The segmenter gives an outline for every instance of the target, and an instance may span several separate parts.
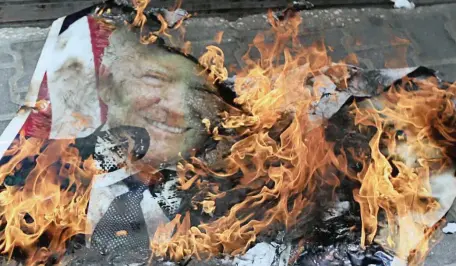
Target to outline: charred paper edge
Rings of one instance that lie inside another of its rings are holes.
[[[48,68],[48,64],[52,62],[52,53],[57,42],[57,39],[65,17],[62,17],[53,22],[53,23],[48,34],[40,56],[34,71],[24,103],[20,108],[15,117],[10,122],[0,137],[0,158],[2,157],[13,141],[31,113],[31,109],[23,109],[23,107],[33,107],[36,103],[43,78]]]

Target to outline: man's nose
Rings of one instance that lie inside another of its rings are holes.
[[[135,109],[139,110],[144,109],[152,105],[158,104],[161,100],[161,98],[159,97],[152,97],[142,96],[144,97],[140,97],[135,100]]]

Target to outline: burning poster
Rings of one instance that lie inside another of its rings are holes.
[[[443,217],[456,196],[454,160],[455,86],[439,79],[435,72],[424,67],[389,70],[364,70],[341,62],[333,64],[320,46],[304,47],[296,39],[300,18],[288,8],[286,17],[270,15],[271,31],[257,34],[252,46],[260,52],[261,58],[244,57],[246,66],[230,79],[224,64],[223,51],[212,45],[199,60],[188,54],[188,42],[177,38],[187,13],[181,9],[169,10],[149,7],[147,1],[116,1],[57,20],[52,26],[32,80],[26,102],[1,137],[0,204],[2,227],[0,246],[4,255],[31,265],[61,263],[69,265],[153,265],[203,262],[212,265],[389,265],[401,263],[415,265],[423,261]]]

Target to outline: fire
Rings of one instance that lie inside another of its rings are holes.
[[[146,16],[144,15],[144,11],[149,3],[151,1],[149,0],[132,0],[133,5],[135,6],[136,14],[136,15],[132,24],[135,26],[139,27],[142,29],[147,20]]]
[[[173,260],[180,260],[192,256],[199,258],[208,257],[222,253],[234,255],[243,253],[256,241],[258,236],[273,226],[282,225],[285,230],[292,228],[312,207],[322,191],[336,189],[342,176],[336,176],[337,168],[360,183],[360,188],[353,191],[356,201],[360,204],[362,223],[362,245],[383,241],[397,256],[414,264],[423,260],[429,249],[428,241],[436,228],[431,222],[436,222],[439,203],[432,195],[430,180],[434,174],[440,173],[451,166],[448,152],[454,144],[454,87],[444,89],[434,80],[414,81],[418,89],[406,89],[411,83],[404,79],[401,85],[393,86],[389,92],[372,100],[352,105],[352,112],[361,131],[371,130],[375,133],[370,142],[371,157],[359,159],[364,166],[360,173],[349,173],[345,156],[336,156],[333,144],[325,140],[324,132],[325,124],[323,120],[309,120],[314,104],[321,96],[317,90],[325,80],[322,75],[328,77],[342,89],[347,88],[348,70],[343,63],[334,65],[326,54],[324,45],[315,44],[311,47],[302,47],[297,38],[297,30],[302,18],[295,16],[286,21],[276,22],[270,15],[271,32],[255,36],[252,46],[260,52],[261,58],[256,61],[244,55],[247,67],[237,73],[235,89],[238,96],[235,100],[243,109],[243,115],[222,113],[224,128],[235,129],[240,138],[231,148],[231,153],[224,162],[226,168],[221,172],[213,171],[196,158],[178,165],[181,189],[186,190],[193,186],[203,190],[211,185],[206,177],[214,175],[224,179],[240,173],[239,185],[229,191],[219,192],[217,188],[206,193],[203,210],[207,212],[207,204],[224,198],[227,193],[247,188],[251,191],[242,202],[236,204],[222,217],[208,223],[190,227],[188,220],[178,216],[169,224],[159,229],[152,242],[152,249],[155,255],[168,257]],[[211,48],[201,58],[202,63],[215,74],[225,70],[222,64],[214,63],[211,70],[207,63],[221,56],[219,49]],[[378,232],[379,218],[385,212],[387,219],[387,233]],[[274,138],[272,134],[285,118],[289,118],[289,124],[281,129],[280,134]],[[357,62],[352,54],[346,61]],[[274,35],[272,44],[265,41]],[[264,211],[264,215],[258,215],[258,210]],[[313,86],[308,85],[313,78]]]
[[[215,46],[206,46],[207,51],[199,60],[200,64],[205,68],[204,72],[208,71],[209,73],[208,79],[214,83],[220,81],[226,80],[228,77],[228,71],[224,65],[224,55],[223,51],[219,48]]]
[[[365,172],[358,175],[357,179],[362,183],[361,188],[355,192],[355,198],[360,203],[363,222],[363,242],[369,243],[373,241],[378,227],[377,219],[380,208],[386,213],[389,227],[388,241],[400,257],[405,258],[414,250],[416,256],[423,258],[428,249],[427,242],[421,240],[429,238],[429,232],[432,228],[432,222],[438,220],[435,212],[439,207],[437,200],[432,197],[430,183],[432,176],[451,168],[451,161],[447,153],[452,147],[454,140],[454,120],[455,114],[454,91],[452,87],[446,90],[439,88],[439,84],[434,80],[418,81],[419,89],[407,88],[410,84],[409,80],[404,80],[402,84],[391,88],[384,98],[378,100],[362,110],[355,106],[356,118],[358,123],[362,126],[375,126],[377,131],[370,144],[372,155],[372,161]],[[393,166],[397,172],[393,177]]]
[[[223,172],[213,171],[196,158],[178,165],[181,188],[185,190],[195,185],[198,189],[212,188],[203,202],[207,203],[222,199],[227,193],[247,188],[251,191],[242,202],[235,204],[226,215],[211,222],[189,228],[188,222],[178,215],[170,225],[165,225],[157,231],[152,242],[152,248],[155,255],[169,257],[173,260],[179,260],[191,256],[199,258],[216,255],[223,253],[235,255],[244,253],[256,240],[258,235],[264,232],[273,225],[282,225],[284,229],[290,229],[310,210],[319,194],[326,190],[333,190],[340,182],[334,174],[335,166],[341,164],[344,160],[334,154],[333,145],[325,140],[324,129],[320,121],[310,121],[309,111],[320,96],[314,93],[314,88],[305,85],[307,81],[318,73],[319,62],[313,62],[312,59],[323,59],[325,63],[330,61],[321,50],[302,47],[298,45],[296,38],[300,17],[284,22],[276,23],[270,16],[273,27],[270,34],[277,36],[275,42],[269,45],[264,44],[265,34],[254,39],[254,46],[261,52],[262,58],[256,62],[245,57],[249,66],[237,75],[235,89],[239,96],[235,101],[243,107],[244,115],[223,114],[223,127],[235,129],[241,137],[231,148],[231,153],[224,162],[225,168]],[[228,178],[236,173],[240,173],[239,185],[229,191],[219,192],[215,184],[209,184],[206,178],[209,175]],[[207,58],[215,58],[219,56],[217,49],[208,49],[208,53],[202,56],[203,62],[208,62]],[[284,118],[290,119],[289,125],[281,128],[276,128]],[[275,129],[282,132],[274,138],[269,134]],[[295,46],[290,48],[285,45],[290,39]],[[282,52],[284,57],[283,64],[279,60]],[[170,233],[177,228],[176,234]]]
[[[432,197],[430,178],[451,167],[452,148],[456,140],[454,129],[455,106],[454,97],[456,88],[450,84],[441,84],[436,80],[414,81],[415,89],[407,78],[392,87],[384,94],[362,102],[354,102],[350,108],[360,132],[370,132],[373,136],[369,143],[370,155],[357,158],[364,167],[357,173],[348,170],[346,154],[335,151],[335,144],[325,139],[326,118],[312,115],[323,93],[319,89],[331,82],[346,90],[350,76],[345,62],[356,62],[352,55],[344,62],[333,63],[324,44],[318,43],[310,47],[303,46],[298,39],[301,16],[292,16],[283,21],[276,21],[269,12],[270,32],[257,34],[250,49],[257,49],[262,56],[258,59],[251,59],[248,52],[244,57],[246,67],[238,72],[234,88],[237,94],[235,101],[241,108],[241,112],[221,113],[222,124],[213,126],[207,118],[201,121],[215,140],[232,140],[230,154],[222,161],[223,169],[214,169],[195,157],[180,162],[177,166],[180,188],[185,191],[195,187],[199,192],[192,200],[193,207],[210,216],[209,221],[191,225],[190,213],[176,216],[170,223],[161,225],[151,240],[151,248],[154,255],[178,261],[192,256],[201,259],[224,254],[237,255],[243,253],[257,241],[260,235],[270,233],[271,227],[286,231],[301,226],[301,222],[320,204],[333,201],[335,192],[345,175],[359,183],[359,187],[352,192],[360,207],[362,223],[362,245],[381,241],[398,256],[413,263],[421,261],[429,250],[428,241],[436,227],[430,223],[436,219],[439,202]],[[45,141],[20,135],[5,155],[12,158],[0,167],[0,181],[6,185],[0,193],[0,216],[4,229],[0,236],[0,249],[11,256],[14,249],[20,248],[28,253],[30,264],[44,261],[53,254],[62,255],[67,241],[75,235],[86,233],[86,211],[93,176],[98,173],[91,158],[83,161],[72,140]],[[228,72],[224,65],[224,52],[216,46],[209,46],[199,62],[209,73],[209,82],[216,83],[227,79]],[[36,159],[36,165],[26,174],[24,187],[19,188],[5,184],[5,178],[26,173],[24,162],[32,158]],[[225,214],[217,216],[218,203],[233,193],[243,194],[242,200],[233,204]],[[166,20],[158,15],[161,26],[159,30],[141,38],[142,43],[156,42],[158,36],[170,37]],[[135,0],[137,14],[132,26],[144,27],[147,18],[143,13],[150,0]],[[233,181],[237,185],[225,191],[213,178]],[[379,230],[379,216],[384,214],[388,225],[385,231]],[[47,235],[51,236],[49,244],[44,247],[38,245],[39,240]],[[223,135],[221,128],[236,133]],[[215,41],[220,42],[223,32],[216,35]],[[185,43],[184,52],[189,52],[190,43]],[[124,236],[127,231],[118,231],[117,236]]]
[[[218,44],[220,44],[222,41],[224,32],[223,31],[219,31],[219,33],[218,31],[215,37],[214,36],[214,41]]]
[[[139,27],[141,30],[141,35],[140,42],[144,44],[148,44],[153,43],[157,41],[159,37],[166,38],[172,43],[176,40],[170,35],[169,30],[170,28],[175,29],[180,29],[182,24],[184,20],[190,17],[189,13],[185,15],[177,21],[173,25],[169,25],[168,21],[164,18],[162,14],[158,14],[157,18],[160,23],[160,29],[144,34],[143,33],[144,26],[147,20],[145,13],[145,11],[149,4],[151,0],[132,0],[132,3],[135,8],[136,14],[134,19],[130,25],[134,27]],[[173,10],[180,8],[181,1],[176,1],[175,8],[174,6]],[[189,49],[189,47],[185,47],[185,51]]]
[[[160,29],[156,31],[150,33],[146,36],[142,36],[140,41],[144,44],[154,43],[158,38],[158,36],[162,35],[169,38],[170,37],[172,37],[167,33],[168,25],[168,24],[162,15],[158,15],[158,20],[160,21],[161,25]]]
[[[11,256],[14,249],[19,247],[30,256],[28,264],[34,264],[44,260],[51,255],[61,256],[65,252],[66,241],[77,234],[82,234],[86,232],[86,207],[88,203],[91,178],[96,171],[92,160],[82,161],[76,148],[70,146],[75,141],[67,140],[60,140],[46,143],[42,140],[21,136],[15,141],[5,155],[13,158],[0,167],[0,179],[5,187],[0,193],[0,213],[3,230],[0,236],[0,249]],[[8,178],[21,178],[25,178],[23,187],[12,185],[5,181]],[[51,236],[49,243],[45,246],[38,246],[38,242],[47,236]],[[36,165],[31,169],[27,162],[36,157]]]

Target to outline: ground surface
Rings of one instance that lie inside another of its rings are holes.
[[[401,56],[405,54],[408,66],[423,65],[440,71],[443,77],[449,80],[456,80],[456,3],[421,7],[413,10],[399,10],[375,8],[347,9],[332,9],[305,11],[301,13],[304,19],[301,37],[304,42],[309,43],[315,40],[323,39],[335,51],[330,53],[334,60],[338,60],[353,52],[357,55],[361,66],[367,68],[379,68],[385,66],[385,60],[391,66],[400,67],[405,66]],[[32,28],[0,29],[0,133],[5,128],[14,115],[28,89],[28,85],[47,33],[48,29]],[[242,65],[241,57],[246,52],[248,45],[259,30],[269,28],[264,14],[241,17],[234,21],[228,21],[221,18],[192,18],[187,24],[187,39],[193,42],[193,54],[197,57],[203,52],[206,45],[214,44],[214,37],[218,31],[225,31],[221,46],[225,53],[227,64]],[[426,265],[456,265],[456,235],[445,235],[444,239],[433,249],[426,261]],[[409,40],[410,44],[399,40],[396,37]],[[451,215],[448,220],[454,220],[456,215]]]

